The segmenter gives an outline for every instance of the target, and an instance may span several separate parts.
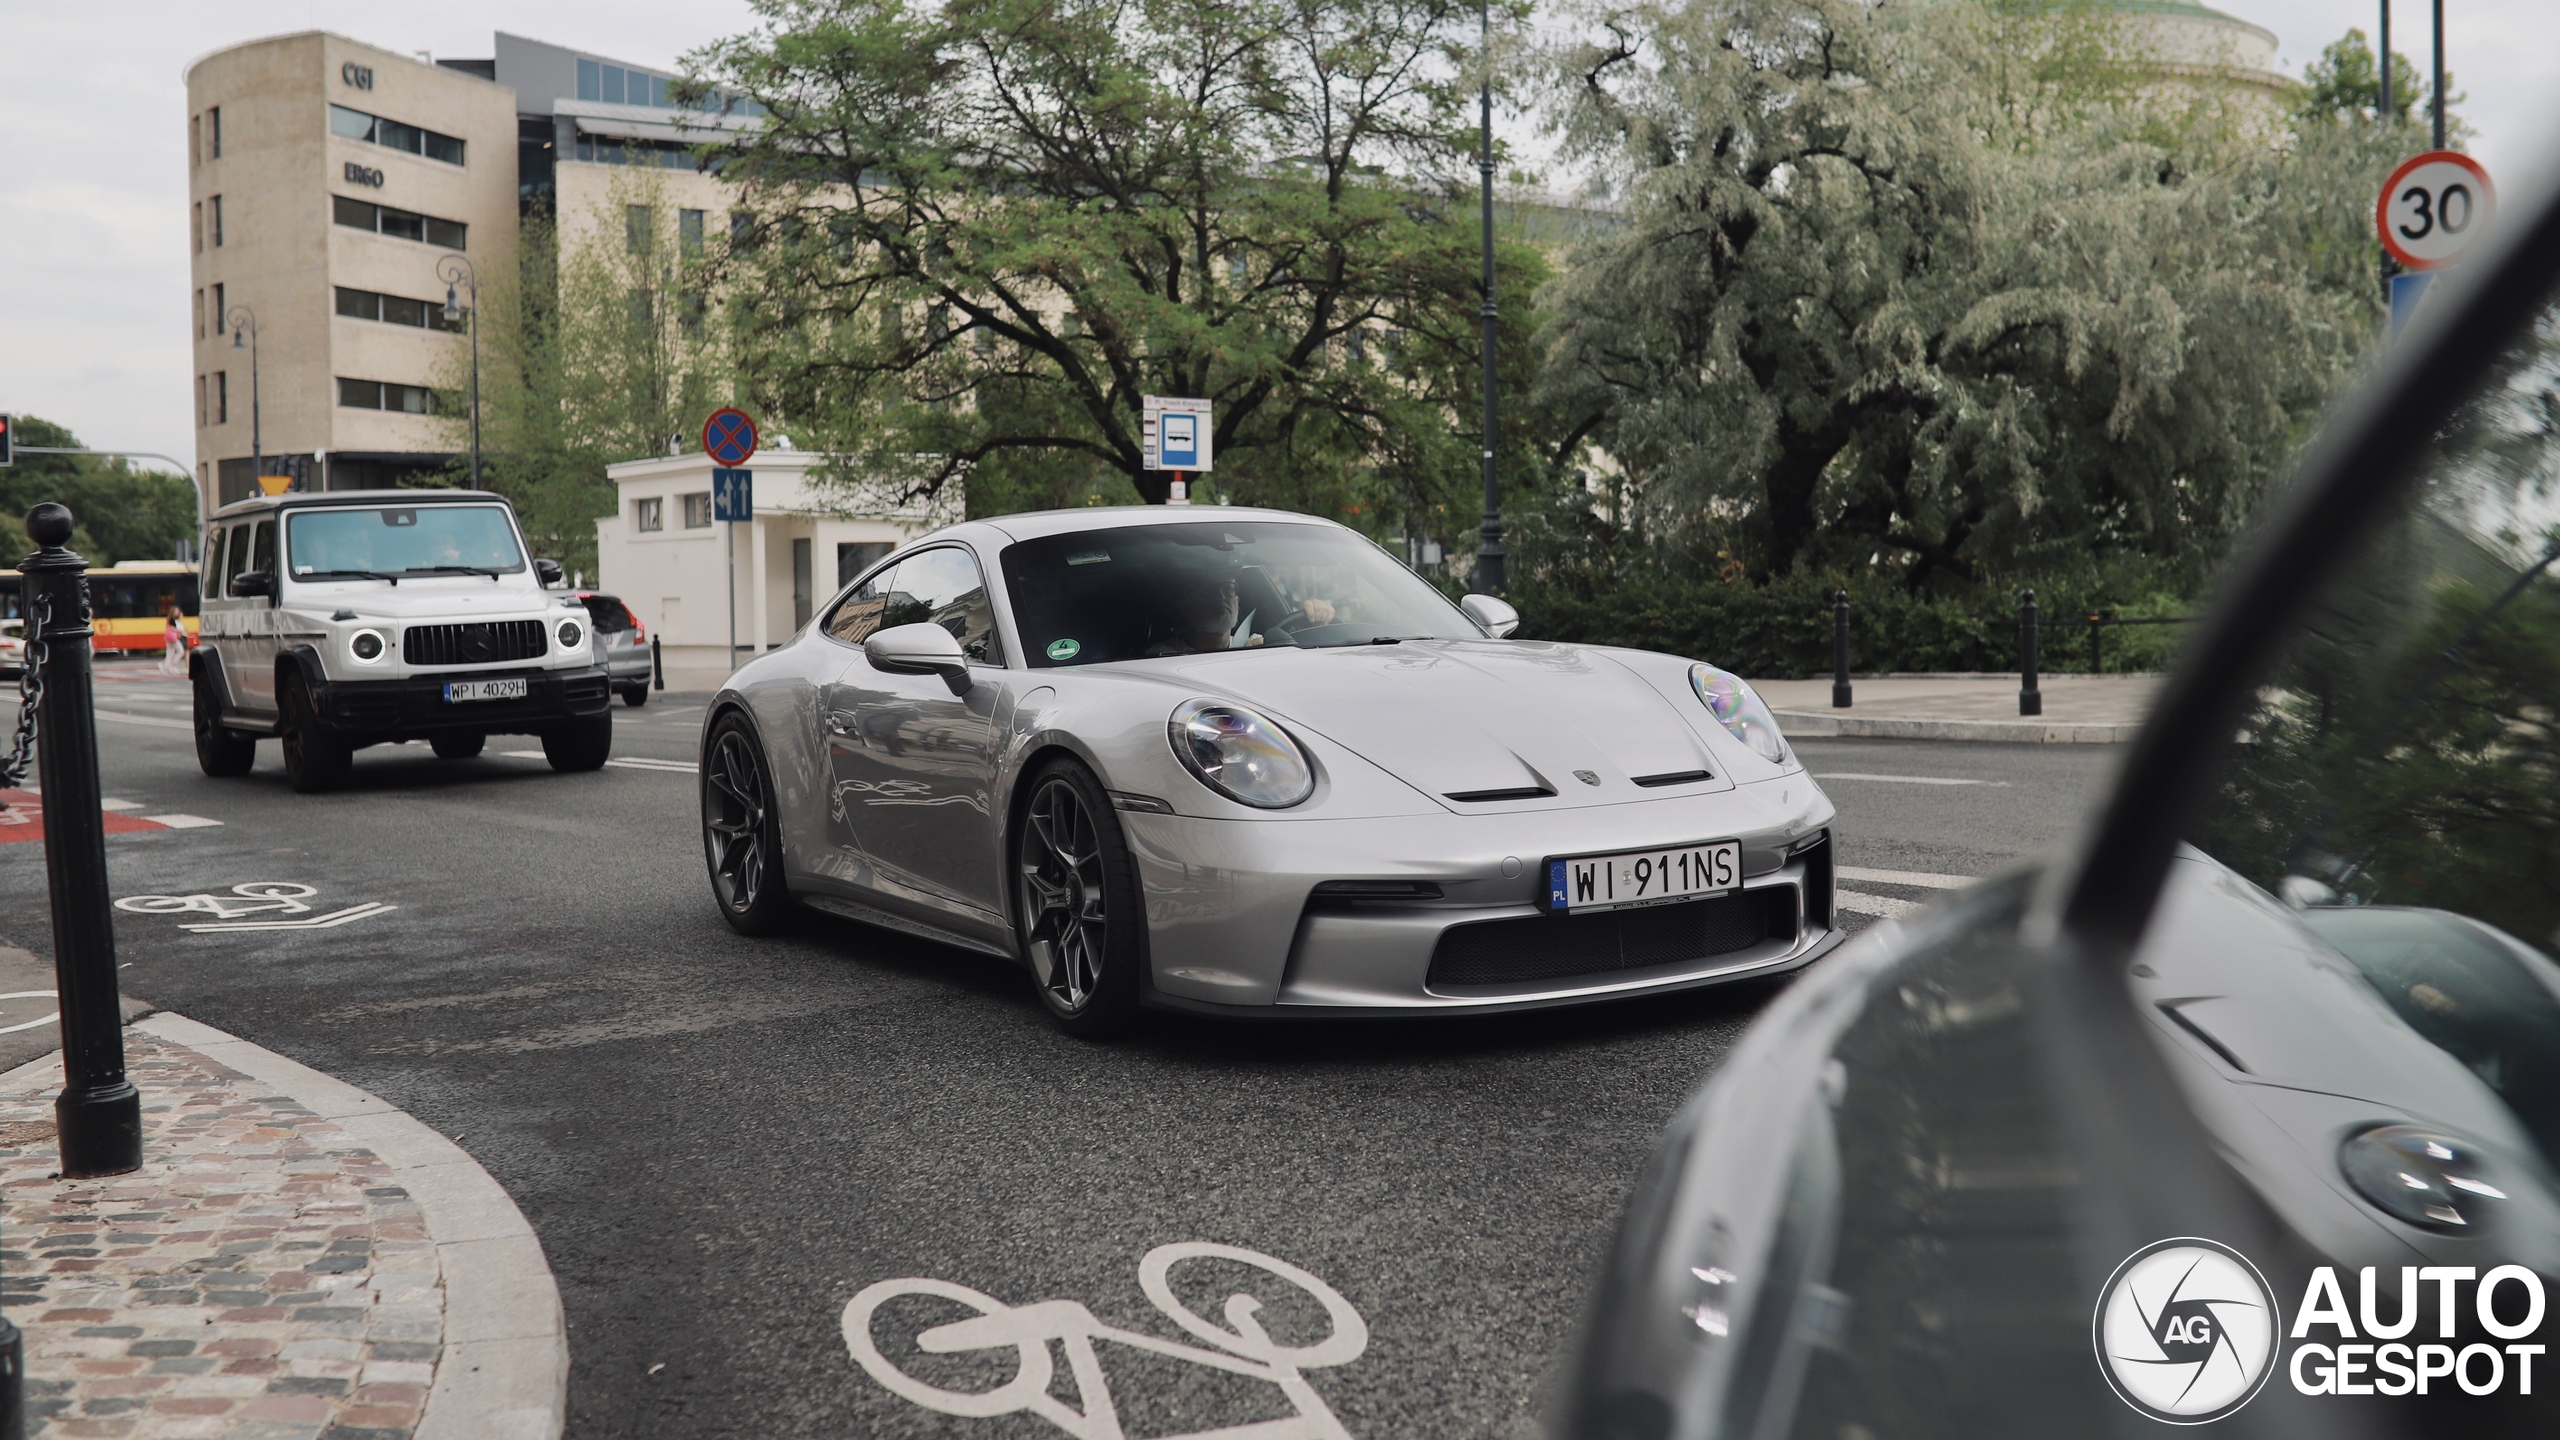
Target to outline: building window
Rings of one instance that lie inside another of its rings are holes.
[[[647,254],[651,248],[653,224],[652,209],[649,205],[626,205],[626,245],[631,254]]]
[[[343,196],[333,196],[333,217],[336,224],[456,250],[466,249],[467,226],[462,223],[425,216]]]
[[[681,209],[679,216],[679,234],[681,248],[685,254],[696,255],[702,253],[705,237],[705,212],[700,209]]]
[[[658,532],[664,529],[664,504],[662,498],[643,498],[634,501],[634,529],[641,532]]]
[[[581,58],[576,61],[578,99],[596,102],[601,99],[601,66],[596,60]]]
[[[191,230],[192,248],[194,253],[201,254],[204,249],[204,206],[202,202],[196,202],[192,209]]]
[[[190,168],[194,168],[202,162],[202,116],[198,115],[190,118],[189,147]]]
[[[195,378],[196,422],[199,429],[206,428],[207,424],[206,391],[206,377],[201,374]]]
[[[441,301],[412,299],[337,286],[335,311],[339,316],[423,328],[460,332],[467,327],[468,313],[448,324]]]
[[[342,407],[381,410],[420,415],[433,414],[432,393],[428,387],[406,384],[342,378],[338,379],[339,403]]]
[[[224,243],[224,234],[222,198],[219,194],[210,197],[208,203],[209,207],[208,216],[210,224],[210,242],[215,247],[221,247]]]
[[[465,143],[462,139],[332,104],[331,108],[331,130],[334,135],[420,155],[457,166],[464,165]]]
[[[210,331],[213,337],[218,338],[226,332],[228,327],[225,286],[218,283],[211,287],[211,302]]]
[[[852,584],[862,573],[880,560],[886,558],[895,547],[888,542],[839,542],[836,547],[837,584],[839,588]]]
[[[707,528],[711,526],[713,513],[710,492],[699,492],[682,496],[683,514],[683,523],[686,528]]]
[[[209,158],[218,159],[222,156],[223,146],[221,112],[219,107],[210,107],[206,113],[208,124]]]
[[[228,399],[227,372],[216,372],[213,376],[214,412],[214,424],[219,425],[228,424]]]
[[[200,288],[195,291],[194,300],[195,338],[200,341],[207,337],[207,330],[205,313],[206,291]]]

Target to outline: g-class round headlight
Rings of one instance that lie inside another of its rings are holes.
[[[564,620],[558,626],[557,633],[560,644],[565,649],[575,649],[585,641],[585,631],[578,621]]]
[[[1314,788],[1312,765],[1294,740],[1276,724],[1242,706],[1196,699],[1176,709],[1168,725],[1173,750],[1196,777],[1218,793],[1249,806],[1268,809],[1288,808],[1306,800]]]
[[[383,636],[377,631],[368,629],[358,631],[350,639],[348,647],[356,660],[368,663],[378,661],[386,653],[386,644]]]
[[[1702,662],[1691,666],[1690,681],[1699,698],[1723,727],[1760,755],[1774,763],[1785,763],[1787,752],[1776,720],[1760,697],[1739,677]]]

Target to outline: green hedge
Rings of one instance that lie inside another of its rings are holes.
[[[1976,601],[1916,598],[1891,583],[1795,575],[1763,586],[1665,578],[1600,581],[1584,578],[1524,580],[1505,596],[1522,612],[1522,637],[1625,646],[1687,655],[1755,679],[1810,678],[1832,669],[1832,594],[1845,587],[1851,598],[1851,666],[1858,673],[1945,671],[2016,671],[2019,663],[2014,593]],[[2102,640],[2103,668],[2110,673],[2163,669],[2186,626],[2108,627]],[[2042,633],[2042,668],[2053,674],[2089,670],[2088,631],[2075,627]],[[2136,604],[2095,603],[2111,618],[2192,613],[2194,606],[2156,595]],[[2046,619],[2076,619],[2090,613],[2091,598],[2063,595],[2039,601]]]

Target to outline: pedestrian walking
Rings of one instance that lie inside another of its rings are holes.
[[[164,657],[160,667],[161,674],[177,676],[187,673],[188,638],[183,622],[183,613],[175,598],[164,599]]]

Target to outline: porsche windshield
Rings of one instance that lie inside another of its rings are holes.
[[[493,574],[520,571],[525,564],[507,513],[497,505],[432,504],[413,506],[292,512],[287,524],[288,562],[296,579],[310,580],[438,574]]]
[[[1001,561],[1029,664],[1040,668],[1236,649],[1362,645],[1396,640],[1482,638],[1482,633],[1440,593],[1375,546],[1349,532],[1328,525],[1227,520],[1091,530],[1024,541],[1005,549]]]

